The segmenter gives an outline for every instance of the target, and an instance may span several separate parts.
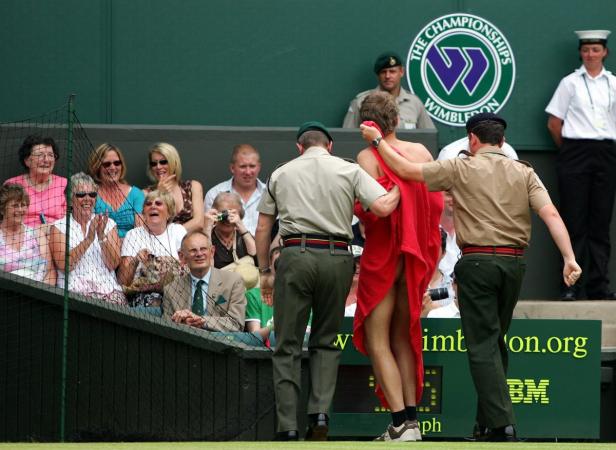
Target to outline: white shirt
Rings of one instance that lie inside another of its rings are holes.
[[[181,246],[181,242],[187,231],[182,225],[171,223],[161,235],[154,235],[149,232],[145,226],[136,227],[128,231],[124,239],[121,252],[121,256],[128,256],[135,257],[141,249],[146,249],[155,256],[172,256],[178,260],[178,251]]]
[[[257,208],[266,185],[261,180],[257,179],[257,188],[246,203],[242,198],[242,205],[245,211],[245,215],[242,221],[250,233],[254,236],[255,234],[258,221],[258,212]],[[239,194],[232,187],[233,178],[216,185],[207,191],[204,201],[204,206],[206,211],[212,208],[215,197],[222,192],[233,192]]]
[[[99,240],[95,238],[85,252],[82,257],[69,274],[69,290],[84,293],[91,293],[108,294],[114,291],[121,291],[122,289],[117,281],[115,271],[108,269],[103,260],[102,249]],[[69,246],[71,250],[81,243],[86,237],[94,216],[93,214],[86,226],[86,231],[84,234],[81,225],[70,215],[70,241]],[[64,234],[66,230],[66,216],[53,223],[58,230]],[[57,286],[63,288],[64,286],[64,271],[58,269],[57,274]],[[105,227],[104,233],[107,234],[116,226],[116,222],[109,218]]]
[[[438,267],[440,271],[444,274],[451,277],[454,271],[454,267],[457,262],[461,256],[461,252],[456,242],[456,236],[455,231],[451,233],[447,233],[446,246],[445,254],[441,260]]]
[[[451,302],[444,306],[429,311],[426,317],[429,318],[460,318],[460,312],[455,302]]]
[[[562,137],[572,139],[611,139],[616,140],[616,77],[604,68],[597,77],[593,78],[588,75],[584,65],[573,73],[562,79],[545,111],[550,114],[564,121],[562,129]]]
[[[460,151],[464,150],[469,152],[469,142],[468,137],[464,137],[451,143],[442,148],[438,156],[437,160],[453,159],[457,157],[466,158],[466,154],[459,155]],[[512,159],[519,160],[518,156],[515,150],[508,143],[504,142],[501,149],[505,155]]]
[[[196,278],[192,273],[190,274],[191,280],[191,301],[190,299],[191,307],[192,311],[192,306],[194,302],[194,298],[197,285],[199,281],[205,282],[201,285],[202,297],[203,295],[204,312],[204,316],[207,312],[207,295],[209,287],[209,284],[211,276],[211,269],[201,278]]]

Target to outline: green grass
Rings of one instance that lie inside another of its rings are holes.
[[[31,450],[83,450],[87,449],[100,450],[161,450],[165,449],[180,450],[210,450],[284,450],[289,449],[306,450],[310,449],[325,450],[364,450],[398,448],[419,448],[433,450],[455,450],[462,449],[499,450],[503,449],[512,450],[537,450],[566,449],[570,450],[585,449],[593,450],[606,449],[616,449],[616,443],[547,443],[525,442],[512,444],[508,443],[441,442],[389,443],[346,441],[334,441],[332,442],[294,442],[290,443],[268,442],[197,442],[127,443],[73,443],[35,444],[31,443],[15,444],[0,444],[0,449]]]

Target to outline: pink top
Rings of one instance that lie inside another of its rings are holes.
[[[30,205],[27,213],[24,219],[24,224],[31,227],[37,226],[41,224],[41,212],[44,216],[46,223],[52,223],[66,215],[65,189],[67,185],[67,179],[63,177],[52,174],[51,183],[48,188],[42,191],[36,191],[30,184],[27,179],[25,174],[8,179],[5,184],[12,183],[22,185],[30,198]]]
[[[34,230],[25,226],[24,231],[25,234],[21,248],[16,250],[9,245],[5,243],[3,232],[0,229],[0,269],[4,271],[13,273],[40,281],[42,281],[47,269],[46,266],[47,261],[41,256],[40,250],[37,238]]]

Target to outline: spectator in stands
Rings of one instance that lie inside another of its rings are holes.
[[[271,333],[274,327],[273,318],[273,300],[271,296],[267,300],[261,297],[260,286],[246,291],[247,304],[245,326],[246,331],[254,334],[258,334],[263,341],[267,344]],[[270,249],[270,269],[273,276],[268,280],[272,282],[275,276],[276,262],[280,255],[281,249],[279,243],[279,239],[274,239]],[[273,285],[269,287],[273,289]]]
[[[97,195],[97,185],[91,177],[82,172],[71,176],[72,214],[54,222],[51,230],[50,243],[52,256],[58,270],[57,279],[57,287],[65,287],[65,272],[68,272],[68,286],[69,290],[115,303],[125,304],[126,300],[117,281],[115,271],[120,262],[120,242],[115,222],[103,214],[94,214],[94,206]],[[65,267],[65,254],[67,221],[70,225],[70,241],[69,268]]]
[[[214,200],[213,207],[207,211],[205,219],[205,233],[211,236],[211,240],[215,249],[214,260],[214,268],[221,268],[238,260],[243,257],[248,256],[254,257],[256,253],[256,246],[254,237],[243,223],[244,213],[241,199],[238,194],[230,192],[220,192]]]
[[[201,230],[203,226],[204,207],[203,202],[203,189],[201,183],[195,180],[181,180],[182,168],[180,157],[176,148],[168,143],[157,143],[152,146],[149,152],[149,165],[146,173],[155,184],[145,189],[146,194],[151,191],[169,192],[174,200],[175,210],[170,212],[174,222],[183,225],[187,231]]]
[[[189,267],[190,273],[177,278],[165,287],[163,313],[164,318],[198,328],[214,331],[243,331],[244,327],[246,301],[244,283],[239,275],[233,272],[219,270],[212,267],[214,249],[208,236],[202,231],[196,231],[188,234],[182,241],[180,255],[181,262]]]
[[[455,293],[452,274],[445,273],[437,266],[425,292],[423,298],[421,317],[439,317],[443,318],[452,317],[460,317],[459,310],[455,301],[456,294]],[[440,263],[445,253],[447,242],[447,234],[443,228],[441,228],[441,244],[438,263]]]
[[[205,209],[208,210],[212,208],[214,200],[219,193],[224,192],[233,192],[238,194],[245,212],[244,223],[249,231],[254,236],[256,229],[258,218],[258,214],[257,207],[261,198],[265,185],[258,177],[261,167],[260,156],[257,150],[252,146],[248,144],[240,144],[234,147],[229,168],[232,174],[232,178],[215,186],[208,191],[205,197]]]
[[[434,129],[435,127],[420,99],[406,90],[400,85],[405,73],[401,59],[395,52],[387,52],[378,56],[375,62],[374,69],[379,84],[377,88],[359,93],[351,102],[343,122],[343,128],[357,128],[360,124],[360,108],[365,98],[374,92],[383,91],[387,92],[395,98],[399,108],[399,119],[396,128],[405,129]]]
[[[444,254],[441,258],[438,266],[440,271],[447,276],[453,276],[454,266],[461,256],[461,251],[457,244],[453,210],[454,206],[454,201],[450,191],[443,191],[444,203],[444,207],[440,224],[446,235],[446,246]]]
[[[451,143],[442,148],[438,156],[437,160],[450,159],[457,157],[466,157],[466,155],[459,152],[463,151],[470,152],[469,145],[469,141],[467,136],[466,136]],[[506,156],[512,159],[518,160],[519,159],[517,154],[513,147],[504,141],[501,149]]]
[[[23,186],[30,199],[30,204],[24,222],[28,227],[33,227],[52,223],[66,214],[65,190],[67,183],[66,178],[52,174],[55,164],[59,156],[59,150],[57,145],[51,137],[43,137],[36,135],[31,135],[26,138],[18,150],[19,161],[26,170],[25,174],[8,179],[5,183],[15,183]]]
[[[53,285],[56,283],[56,272],[51,257],[46,234],[41,228],[32,228],[24,224],[24,219],[27,213],[29,205],[29,196],[20,184],[5,184],[0,189],[0,266],[1,270]]]
[[[119,237],[123,239],[128,231],[136,226],[141,225],[140,218],[143,209],[144,195],[143,191],[135,186],[130,185],[125,181],[126,171],[126,161],[120,149],[113,145],[104,142],[96,148],[90,155],[88,163],[88,172],[99,185],[98,195],[95,206],[95,214],[106,214],[117,223]]]
[[[162,302],[164,284],[180,273],[179,266],[179,251],[182,239],[187,234],[186,230],[182,225],[172,222],[176,208],[172,195],[167,191],[154,190],[147,193],[145,197],[143,213],[144,226],[134,228],[128,231],[122,244],[122,258],[118,272],[118,279],[128,293],[130,306],[139,307],[160,307]]]

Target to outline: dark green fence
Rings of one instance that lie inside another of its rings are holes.
[[[272,439],[274,432],[274,401],[272,388],[270,350],[245,344],[231,335],[223,339],[210,333],[139,315],[124,307],[115,307],[100,301],[71,296],[69,303],[69,334],[67,360],[66,411],[66,439],[71,441],[174,440],[255,440]],[[0,362],[0,441],[59,441],[61,372],[62,294],[61,290],[0,272]]]

